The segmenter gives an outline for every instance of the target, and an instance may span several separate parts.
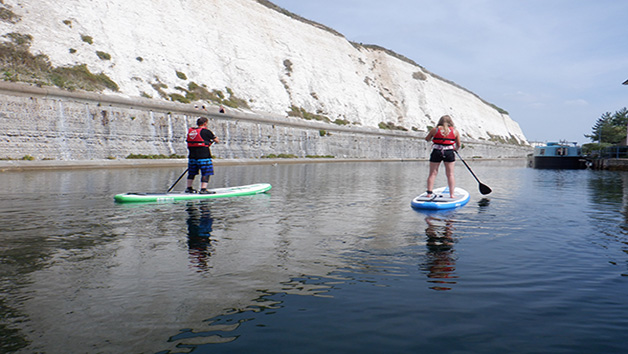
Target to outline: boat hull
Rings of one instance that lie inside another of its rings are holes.
[[[577,156],[530,156],[528,159],[528,166],[537,169],[586,169],[586,160],[581,157]]]

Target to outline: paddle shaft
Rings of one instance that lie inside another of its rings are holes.
[[[478,178],[469,166],[460,155],[457,150],[453,149],[456,154],[464,164],[479,184],[480,192],[483,194],[488,194],[492,192],[492,190],[487,186],[480,182]]]
[[[167,191],[166,193],[169,193],[183,177],[188,171],[187,167],[186,169],[175,182]]]

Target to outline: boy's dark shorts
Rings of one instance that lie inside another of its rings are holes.
[[[200,170],[202,176],[209,175],[214,175],[212,159],[207,158],[205,159],[188,159],[188,170],[189,176],[196,176]]]

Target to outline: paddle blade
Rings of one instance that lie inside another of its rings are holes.
[[[484,195],[489,194],[492,192],[491,188],[484,184],[480,183],[479,186],[480,193]]]

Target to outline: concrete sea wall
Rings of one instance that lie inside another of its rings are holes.
[[[628,171],[628,159],[624,158],[597,158],[591,160],[591,168],[597,170],[625,171]]]
[[[408,132],[331,124],[281,116],[250,113],[232,110],[222,115],[214,106],[204,110],[188,104],[83,92],[70,92],[54,88],[46,88],[17,83],[0,82],[0,159],[20,159],[28,155],[38,160],[55,160],[68,161],[110,159],[124,159],[130,154],[186,155],[187,150],[184,138],[188,128],[202,115],[210,119],[209,127],[222,141],[213,146],[212,151],[216,158],[233,159],[250,159],[275,154],[292,154],[298,157],[315,156],[333,156],[337,158],[378,159],[427,159],[431,145],[424,141],[425,132]],[[462,156],[472,158],[521,158],[531,152],[531,148],[483,141],[463,141]]]

